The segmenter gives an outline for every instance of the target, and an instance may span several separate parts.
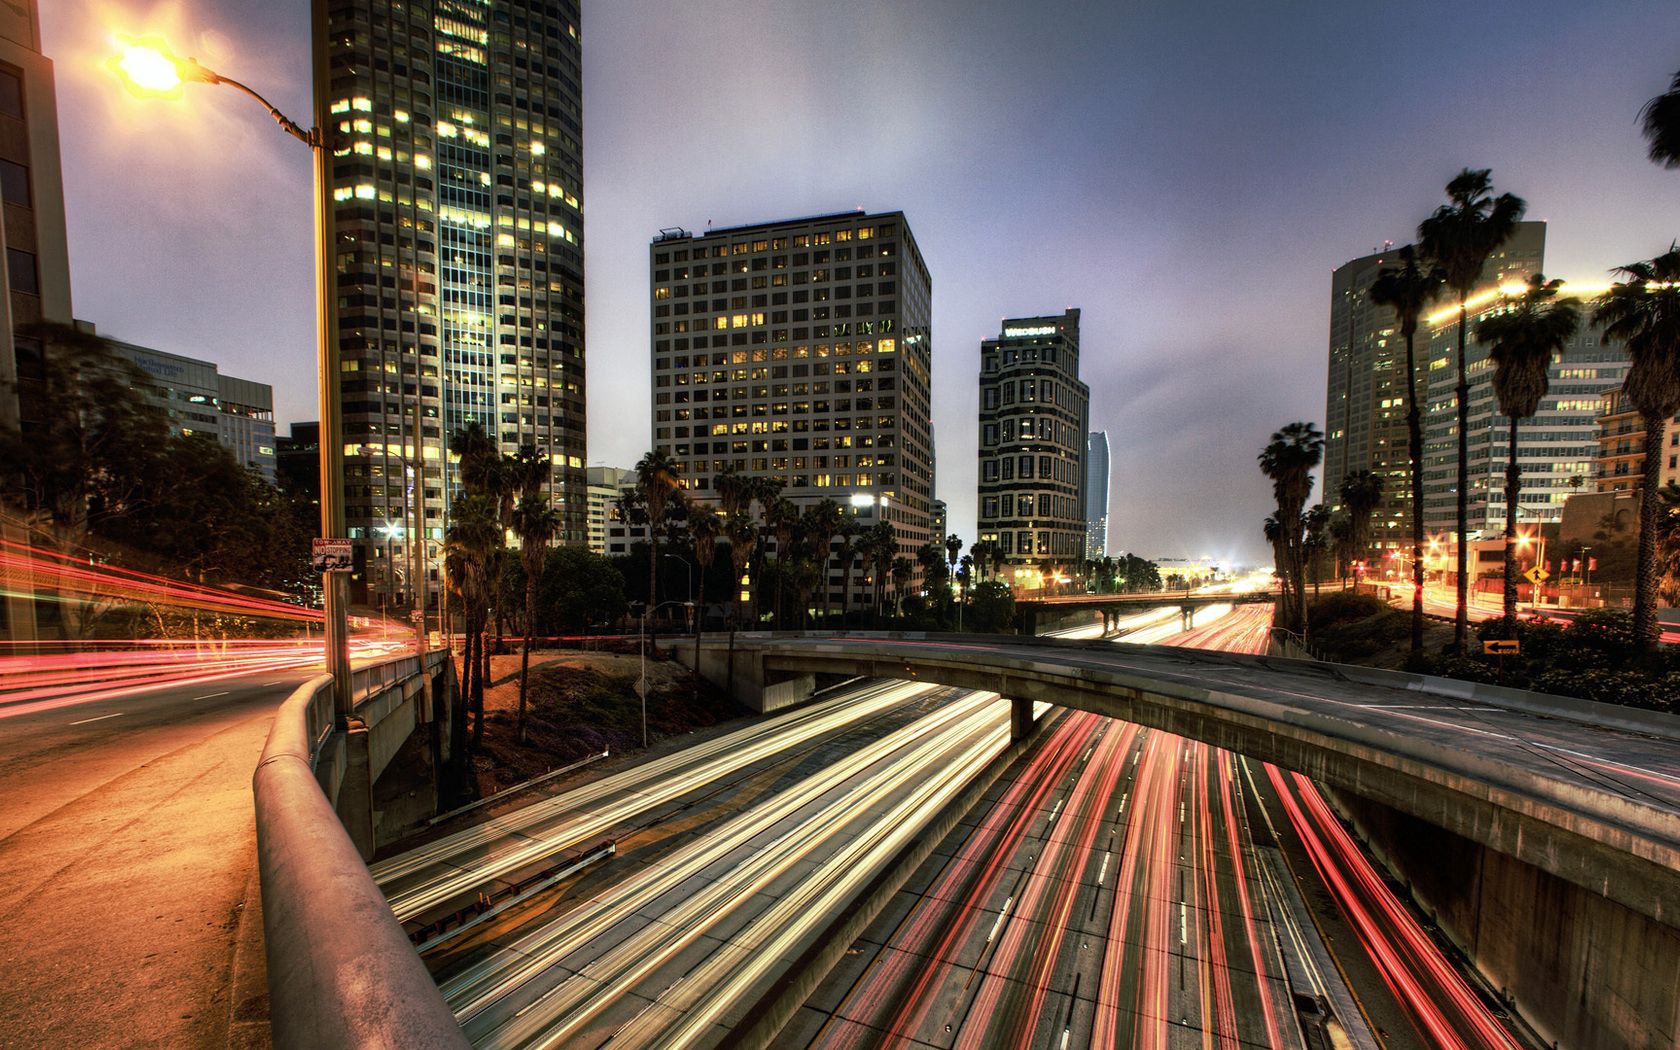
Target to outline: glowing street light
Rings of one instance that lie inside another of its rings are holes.
[[[330,68],[325,47],[315,47],[312,58],[313,127],[307,129],[287,117],[251,87],[206,68],[193,59],[178,56],[160,39],[118,38],[118,48],[109,65],[133,93],[148,97],[180,98],[185,83],[231,86],[260,104],[283,131],[307,145],[313,154],[315,204],[314,215],[319,412],[322,431],[320,446],[322,536],[336,539],[346,536],[343,494],[343,446],[339,382],[340,370],[336,331],[336,290],[333,284],[334,216],[327,167],[330,157],[325,129],[330,126]],[[348,582],[345,573],[327,572],[323,577],[327,669],[335,679],[335,713],[341,725],[353,716],[347,616]],[[326,41],[326,0],[311,0],[312,40]]]

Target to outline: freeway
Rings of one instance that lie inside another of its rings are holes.
[[[686,760],[687,769],[650,770],[630,792],[608,791],[617,821],[642,820],[622,840],[623,852],[599,871],[522,910],[478,941],[434,961],[444,995],[475,1045],[504,1047],[715,1043],[778,978],[789,959],[815,943],[833,916],[852,906],[865,885],[1008,744],[1008,708],[996,695],[888,682],[852,691],[805,715],[798,713],[732,735],[711,752]],[[786,734],[788,755],[765,753],[720,772],[716,762]],[[570,803],[525,826],[563,844],[576,838],[560,816]],[[668,781],[681,787],[675,797],[652,797]],[[713,777],[735,781],[719,795]],[[649,813],[634,812],[638,795]]]
[[[69,692],[0,707],[0,910],[0,959],[5,959],[5,993],[0,995],[0,1046],[226,1046],[239,1031],[261,1042],[267,1030],[250,781],[276,706],[309,672],[293,670],[246,671],[170,684],[89,689],[114,694],[92,699]]]

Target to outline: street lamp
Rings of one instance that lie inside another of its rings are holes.
[[[694,566],[689,560],[679,555],[671,553],[662,553],[661,558],[667,558],[681,562],[685,567],[685,583],[687,587],[687,606],[692,610],[694,606],[693,598],[694,592],[693,580]]]
[[[249,86],[208,69],[192,59],[176,56],[158,39],[124,39],[111,65],[136,94],[155,97],[179,97],[186,82],[229,86],[258,102],[284,131],[310,148],[313,156],[314,220],[318,389],[320,423],[321,525],[325,539],[346,535],[343,495],[343,449],[339,382],[340,372],[336,333],[336,292],[332,285],[334,221],[327,166],[330,158],[326,136],[330,121],[330,68],[325,47],[312,48],[312,127],[307,129],[290,119]],[[341,726],[353,716],[347,620],[348,588],[344,572],[324,572],[325,667],[334,679],[335,716]],[[311,0],[311,38],[318,42],[326,40],[326,0]]]

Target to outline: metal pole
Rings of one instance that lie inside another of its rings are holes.
[[[413,507],[415,524],[409,535],[414,577],[413,586],[417,651],[423,654],[427,651],[428,639],[425,621],[427,578],[425,559],[424,490],[424,464],[422,442],[422,420],[419,367],[417,363],[414,414],[414,441],[415,485]]]
[[[645,751],[648,745],[648,737],[646,707],[647,680],[646,671],[646,640],[647,620],[651,610],[645,610],[641,620],[640,643],[641,678],[639,691],[641,704],[642,742]]]
[[[311,0],[312,41],[313,127],[311,138],[314,178],[319,411],[320,421],[321,521],[323,538],[338,538],[346,535],[343,495],[343,447],[334,265],[336,237],[329,169],[331,158],[326,139],[330,126],[330,72],[327,25],[327,0]],[[326,671],[334,676],[335,720],[342,726],[354,714],[347,626],[348,580],[343,572],[327,572],[323,578]]]

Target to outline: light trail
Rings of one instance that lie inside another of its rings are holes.
[[[850,691],[604,778],[445,837],[373,865],[370,869],[400,921],[413,919],[463,893],[575,847],[589,844],[626,820],[696,789],[713,785],[763,759],[797,748],[815,739],[937,692],[937,686],[889,681]]]

